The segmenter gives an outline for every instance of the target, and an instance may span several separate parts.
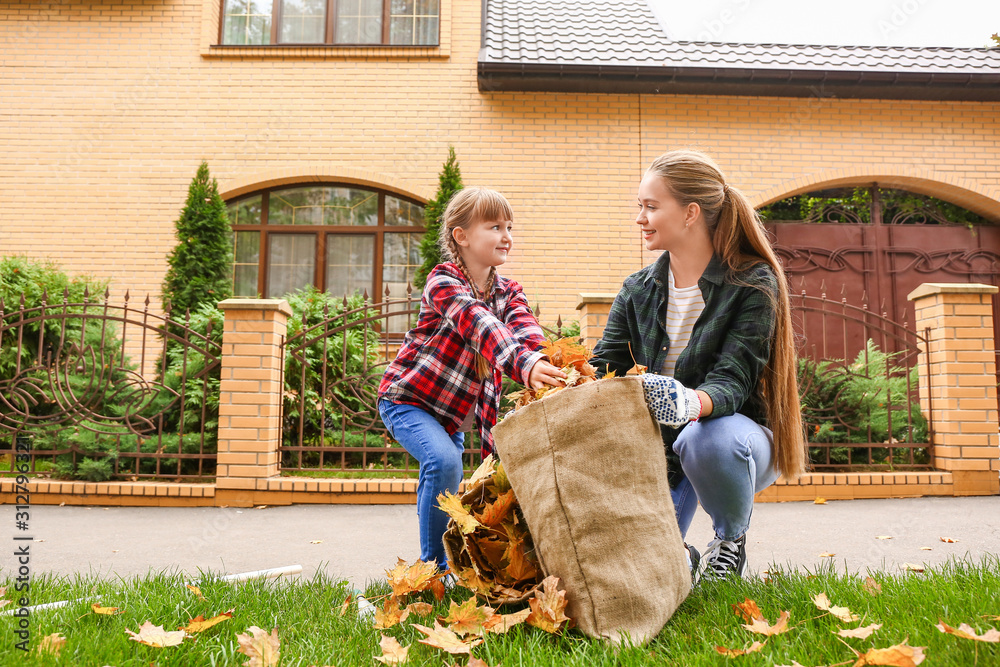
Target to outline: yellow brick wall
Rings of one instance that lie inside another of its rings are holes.
[[[57,259],[68,271],[110,278],[116,293],[158,294],[175,221],[200,160],[207,159],[224,192],[245,192],[259,184],[325,178],[377,183],[420,198],[432,197],[449,142],[456,146],[466,184],[488,184],[506,193],[515,207],[515,249],[504,273],[522,282],[545,322],[575,319],[579,293],[615,291],[624,276],[652,260],[631,223],[635,189],[642,170],[659,152],[676,147],[698,147],[713,154],[736,184],[761,204],[823,184],[880,181],[943,197],[1000,220],[1000,178],[994,161],[1000,150],[999,103],[479,92],[476,82],[481,3],[469,0],[445,1],[441,47],[415,50],[311,49],[225,52],[210,48],[218,20],[218,0],[54,0],[50,2],[6,2],[0,5],[0,220],[0,252]]]

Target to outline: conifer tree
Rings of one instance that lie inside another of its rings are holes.
[[[443,214],[452,196],[463,187],[460,170],[454,147],[449,146],[449,155],[439,175],[439,186],[435,199],[429,202],[425,208],[424,214],[426,233],[421,241],[420,252],[423,262],[417,271],[414,279],[415,287],[419,290],[423,289],[428,275],[442,260],[440,248],[438,244],[438,237]]]
[[[232,234],[225,203],[219,195],[217,183],[210,175],[207,162],[203,161],[189,187],[187,201],[176,224],[177,244],[168,256],[169,267],[163,282],[162,297],[164,307],[169,302],[173,319],[182,321],[186,311],[194,312],[201,303],[216,303],[231,296],[233,263]]]

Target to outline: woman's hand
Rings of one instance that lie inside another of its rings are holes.
[[[536,389],[542,388],[544,385],[559,386],[563,386],[562,380],[567,377],[565,373],[558,368],[543,359],[541,359],[534,364],[529,374],[528,381],[529,388]]]

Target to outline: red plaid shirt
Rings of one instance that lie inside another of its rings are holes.
[[[483,456],[493,451],[492,427],[496,424],[501,392],[502,372],[521,384],[526,384],[531,369],[544,355],[538,351],[545,341],[543,333],[527,302],[520,285],[514,281],[498,276],[492,292],[485,301],[478,300],[457,265],[445,263],[437,266],[429,275],[422,296],[418,322],[407,334],[395,359],[388,367],[379,387],[378,398],[421,407],[435,416],[449,434],[456,433],[475,402],[475,414],[480,430]],[[477,378],[475,357],[477,350],[494,367],[493,375],[482,381]]]

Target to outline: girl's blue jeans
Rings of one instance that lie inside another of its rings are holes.
[[[417,508],[421,554],[419,558],[425,562],[435,561],[443,570],[447,565],[443,544],[443,536],[449,520],[449,516],[437,507],[437,496],[446,491],[456,493],[463,478],[464,433],[449,435],[435,417],[419,407],[380,399],[378,405],[380,415],[389,432],[420,464],[417,494]]]
[[[712,520],[716,538],[733,541],[745,534],[749,526],[755,494],[771,485],[779,477],[772,460],[772,432],[742,414],[728,416],[692,422],[684,427],[673,446],[680,459],[685,478],[671,492],[682,537],[686,535],[699,501]]]

